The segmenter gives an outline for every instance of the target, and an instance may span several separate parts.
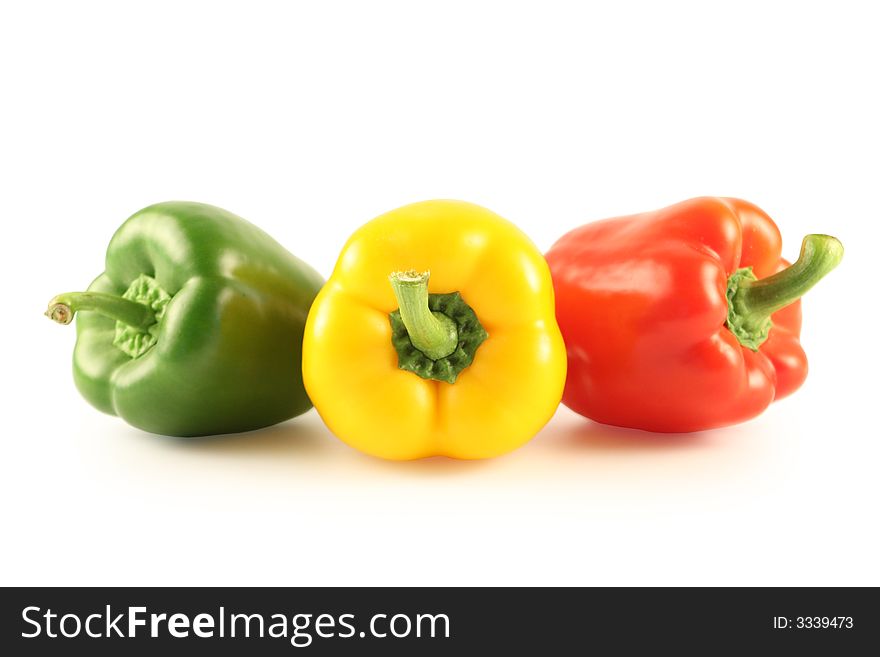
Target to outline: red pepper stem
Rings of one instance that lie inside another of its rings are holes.
[[[828,235],[812,234],[804,237],[798,261],[773,276],[757,280],[749,269],[737,271],[729,280],[728,297],[729,309],[728,326],[744,346],[756,349],[767,339],[771,325],[771,315],[798,300],[841,262],[844,250],[840,241]]]
[[[759,280],[742,282],[734,301],[750,313],[768,316],[799,299],[840,263],[843,255],[843,246],[836,238],[826,235],[806,235],[803,241],[800,256],[796,262],[784,270],[772,276]]]
[[[121,322],[134,328],[145,331],[157,321],[153,309],[144,304],[118,296],[96,292],[71,292],[59,295],[52,299],[45,314],[51,319],[61,324],[70,324],[75,314],[80,311],[92,311]]]

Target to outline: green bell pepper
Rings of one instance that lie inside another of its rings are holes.
[[[74,380],[80,392],[93,406],[148,432],[177,436],[194,436],[245,431],[274,424],[302,413],[311,407],[301,376],[301,353],[304,325],[312,301],[324,282],[320,275],[255,226],[220,208],[192,202],[165,202],[145,208],[128,219],[113,236],[107,251],[105,271],[83,292],[66,293],[53,298],[46,315],[65,325],[79,312],[73,362]]]

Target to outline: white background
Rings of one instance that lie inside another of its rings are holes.
[[[878,474],[877,297],[880,122],[878,21],[869,2],[584,3],[448,2],[293,2],[8,3],[0,11],[0,188],[3,300],[0,584],[645,584],[878,585]],[[844,264],[806,298],[803,340],[813,368],[803,389],[746,425],[689,436],[662,436],[605,428],[563,410],[528,446],[495,461],[387,463],[359,454],[330,436],[314,412],[266,431],[197,442],[179,442],[144,434],[90,408],[76,393],[69,369],[75,331],[52,324],[40,315],[51,295],[85,286],[101,270],[106,242],[125,217],[154,201],[184,199],[214,203],[252,220],[327,276],[345,239],[358,225],[391,208],[426,198],[459,198],[483,204],[520,225],[544,251],[565,231],[588,220],[653,209],[696,195],[737,195],[761,205],[781,226],[789,259],[806,232],[835,233],[848,248]]]

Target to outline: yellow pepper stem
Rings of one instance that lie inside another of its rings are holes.
[[[413,346],[432,360],[438,360],[447,357],[455,351],[459,342],[457,325],[453,319],[441,313],[430,311],[428,303],[428,282],[430,273],[410,270],[402,272],[394,272],[389,277],[392,288],[399,305],[399,312]]]

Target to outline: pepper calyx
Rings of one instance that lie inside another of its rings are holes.
[[[475,312],[464,300],[459,292],[432,294],[427,293],[428,274],[409,271],[391,274],[391,283],[401,307],[389,314],[392,333],[391,342],[398,355],[398,368],[412,372],[422,378],[454,384],[459,374],[473,362],[477,349],[488,337]]]
[[[756,316],[748,313],[741,314],[735,302],[737,293],[744,281],[754,281],[758,280],[751,267],[739,269],[730,276],[727,289],[728,311],[726,326],[734,335],[740,344],[756,352],[762,343],[769,337],[769,333],[773,325],[771,317],[767,315]]]
[[[158,283],[155,279],[147,275],[143,274],[136,278],[122,296],[122,298],[144,305],[151,309],[154,315],[154,322],[145,328],[134,327],[122,321],[117,320],[113,342],[115,346],[132,358],[138,358],[144,354],[157,343],[160,324],[171,297]]]

